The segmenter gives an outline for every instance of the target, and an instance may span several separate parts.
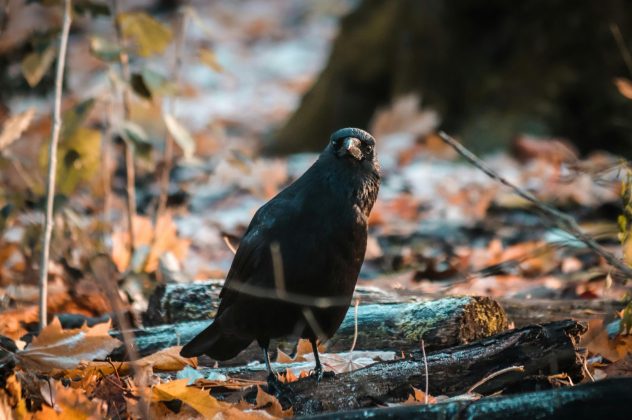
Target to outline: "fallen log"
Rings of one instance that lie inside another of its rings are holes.
[[[219,303],[219,294],[223,286],[224,280],[207,280],[207,281],[187,283],[174,283],[157,286],[149,299],[147,311],[143,315],[143,323],[145,327],[167,324],[174,324],[182,322],[211,319],[215,316]],[[403,299],[396,295],[371,286],[358,286],[355,291],[353,301],[358,298],[362,304],[379,303],[392,303],[413,302],[419,299]]]
[[[512,366],[524,366],[523,372],[511,371],[492,378],[477,388],[476,392],[486,395],[499,391],[512,392],[536,389],[549,384],[547,376],[566,373],[575,383],[583,379],[584,350],[577,348],[580,336],[586,331],[586,326],[571,320],[566,320],[509,331],[468,344],[431,353],[427,356],[429,391],[430,395],[456,395],[466,393],[470,387],[489,375]],[[344,373],[317,383],[311,378],[303,379],[289,385],[293,396],[291,402],[297,415],[313,414],[324,411],[339,411],[374,406],[378,403],[403,401],[411,391],[411,386],[421,389],[425,388],[425,363],[418,351],[413,358],[382,362],[348,373]]]
[[[358,309],[358,330],[356,350],[384,350],[407,351],[418,349],[422,338],[428,351],[466,343],[501,332],[507,328],[507,321],[503,310],[493,299],[485,297],[450,297],[432,301],[415,303],[362,305]],[[136,352],[141,356],[153,353],[163,348],[188,342],[208,325],[210,321],[194,321],[153,327],[133,331]],[[334,352],[349,351],[354,338],[355,328],[354,308],[351,307],[338,331],[327,343],[327,351]],[[259,359],[260,353],[259,347],[254,344],[231,361],[235,363]],[[112,359],[119,360],[124,357],[124,348],[120,347],[111,354]],[[294,348],[295,341],[280,340],[277,344],[286,349]],[[115,331],[111,334],[117,338],[121,334]]]
[[[315,420],[327,420],[331,419],[350,420],[373,418],[386,418],[392,420],[418,418],[433,420],[456,418],[467,419],[497,419],[510,418],[515,420],[548,419],[591,419],[606,418],[610,420],[630,419],[629,397],[632,392],[632,378],[615,378],[577,386],[481,399],[477,401],[452,401],[428,405],[404,405],[395,407],[355,410],[347,412],[321,414],[307,418]]]
[[[215,315],[219,301],[219,293],[223,284],[223,280],[212,280],[203,282],[170,284],[159,286],[150,298],[147,312],[143,318],[145,326],[177,323],[187,321],[210,319]],[[548,299],[533,299],[500,298],[496,299],[506,312],[508,320],[517,327],[571,318],[582,321],[612,317],[625,306],[621,301],[610,299],[570,299],[566,300]],[[433,296],[409,289],[397,290],[386,290],[371,286],[357,285],[354,298],[360,298],[360,305],[380,303],[408,303],[431,300]]]

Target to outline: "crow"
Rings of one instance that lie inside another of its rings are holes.
[[[204,354],[221,361],[233,358],[256,339],[262,349],[270,382],[278,379],[270,365],[268,350],[271,339],[286,336],[299,336],[310,340],[315,358],[314,374],[319,382],[323,376],[323,369],[318,355],[317,340],[325,340],[335,334],[347,312],[366,251],[368,218],[377,197],[380,181],[380,171],[375,152],[375,140],[368,132],[355,128],[344,128],[333,133],[328,144],[317,160],[303,175],[261,207],[255,214],[240,243],[220,294],[220,303],[214,322],[182,348],[181,355],[187,358]]]

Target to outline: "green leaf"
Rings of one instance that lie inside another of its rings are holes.
[[[198,51],[199,57],[201,62],[210,68],[217,72],[223,72],[224,70],[223,66],[218,62],[216,56],[213,51],[205,48],[200,48]]]
[[[189,159],[193,157],[195,150],[195,142],[188,130],[177,121],[175,117],[167,113],[164,113],[163,118],[167,129],[173,138],[175,142],[179,145],[183,152],[185,159]]]
[[[130,121],[125,121],[118,131],[122,138],[128,143],[132,144],[136,153],[144,157],[148,157],[154,146],[146,132],[140,125]]]
[[[85,100],[74,107],[66,111],[62,115],[61,141],[72,137],[77,129],[82,125],[95,104],[95,100],[91,98],[86,100]]]
[[[159,73],[147,68],[142,69],[142,76],[145,84],[149,89],[153,96],[162,95],[169,95],[173,94],[177,92],[177,86],[166,77]]]
[[[56,56],[56,49],[53,43],[41,52],[33,52],[27,55],[21,62],[21,69],[22,73],[30,87],[35,87],[41,80],[48,71]]]
[[[58,157],[56,173],[57,192],[68,196],[72,194],[81,183],[92,179],[97,172],[99,168],[101,160],[101,151],[100,147],[101,137],[101,133],[97,130],[82,127],[78,127],[70,137],[60,140],[58,151]],[[48,166],[48,144],[44,143],[39,156],[39,162],[44,171]]]
[[[118,60],[121,49],[117,44],[106,40],[102,38],[97,36],[90,37],[90,51],[92,55],[104,61],[109,62],[113,62]]]
[[[170,28],[143,12],[128,12],[121,13],[116,17],[120,26],[123,37],[135,41],[140,56],[146,57],[163,52],[172,40],[172,32]]]

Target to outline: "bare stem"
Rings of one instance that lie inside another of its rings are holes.
[[[133,146],[127,139],[125,142],[125,153],[127,201],[126,205],[128,224],[128,232],[130,240],[129,248],[130,254],[130,261],[132,261],[135,248],[134,219],[137,212],[136,207],[135,179],[134,156]],[[117,41],[120,47],[119,60],[123,80],[128,84],[130,80],[129,57],[123,45],[123,38],[120,26],[118,20],[118,0],[112,0],[112,9]],[[130,116],[131,104],[131,99],[128,85],[123,87],[123,105],[124,119],[128,120]]]
[[[423,358],[424,363],[425,381],[425,390],[424,403],[427,404],[429,403],[429,383],[428,366],[426,353],[425,348],[425,343],[423,339],[421,341],[421,347]]]
[[[474,154],[453,138],[444,132],[438,132],[443,141],[450,145],[463,157],[491,178],[511,188],[515,193],[529,202],[546,217],[550,220],[558,227],[582,242],[596,253],[604,258],[609,264],[622,272],[628,279],[632,277],[632,269],[610,252],[600,245],[591,237],[582,230],[573,217],[554,208],[549,206],[538,199],[534,195],[523,189],[513,184],[498,174]]]
[[[155,219],[158,220],[165,210],[167,205],[170,176],[173,160],[174,141],[167,129],[165,140],[165,144],[162,169],[160,183],[160,192],[158,206]],[[176,90],[179,88],[182,63],[183,59],[184,42],[186,35],[186,27],[187,15],[183,12],[179,13],[176,33],[177,37],[175,44],[173,71],[173,78]],[[176,110],[177,90],[170,99],[170,112],[173,116]]]
[[[49,148],[49,152],[46,196],[47,200],[41,256],[39,283],[40,288],[39,311],[39,322],[40,328],[44,328],[47,323],[47,310],[48,264],[53,224],[54,224],[53,215],[57,162],[57,150],[62,122],[61,117],[61,105],[63,78],[68,40],[72,17],[71,14],[71,0],[64,0],[64,13],[56,71],[54,107],[53,110],[53,123]]]
[[[477,382],[468,389],[467,394],[469,394],[482,385],[492,379],[508,372],[524,372],[524,366],[511,366],[492,373]]]
[[[627,68],[632,76],[632,56],[626,45],[620,30],[619,26],[615,23],[610,23],[610,29],[613,36],[625,63]]]

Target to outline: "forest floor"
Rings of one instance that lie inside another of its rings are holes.
[[[121,308],[126,316],[112,319],[115,328],[143,329],[143,316],[158,285],[223,279],[232,261],[233,251],[256,209],[303,173],[318,156],[308,153],[279,157],[262,157],[258,151],[294,109],[324,64],[340,18],[354,2],[298,2],[251,0],[241,2],[200,2],[186,12],[185,41],[153,56],[133,58],[130,70],[142,76],[148,96],[135,89],[128,115],[121,116],[120,78],[117,65],[96,58],[93,39],[111,39],[115,32],[108,19],[78,18],[70,42],[63,102],[66,122],[76,119],[75,131],[62,140],[58,206],[49,269],[49,314],[63,319],[38,332],[37,315],[39,259],[47,142],[51,128],[50,111],[51,97],[20,89],[2,104],[0,147],[0,336],[0,413],[19,416],[38,408],[37,415],[114,416],[243,416],[291,416],[292,410],[261,389],[238,403],[225,395],[263,384],[260,379],[192,369],[205,361],[181,359],[175,346],[147,355],[138,363],[100,362],[122,343],[109,335],[110,323],[97,323]],[[375,136],[383,176],[379,197],[370,219],[368,248],[358,284],[410,303],[452,296],[487,296],[502,302],[532,301],[554,306],[570,302],[582,311],[581,317],[570,311],[542,321],[571,318],[590,323],[578,347],[587,348],[584,382],[632,374],[632,288],[606,260],[512,191],[461,158],[439,137],[440,115],[423,106],[422,98],[408,95],[377,112],[368,130]],[[631,263],[632,247],[620,222],[631,184],[624,160],[601,151],[580,157],[569,140],[517,135],[512,148],[480,157],[502,177],[576,219],[581,228],[609,252]],[[134,254],[130,254],[130,236],[126,218],[125,167],[121,137],[140,132],[145,149],[137,144]],[[54,22],[59,14],[34,3],[20,9],[25,16],[0,43],[0,53],[5,53],[31,36],[27,28]],[[399,359],[401,352],[373,349],[364,353],[324,354],[330,368],[342,374],[379,361]],[[178,145],[168,187],[167,210],[159,211],[161,157],[168,131]],[[279,352],[277,367],[310,359],[300,345],[293,358]],[[418,388],[414,386],[405,404],[433,403]],[[310,366],[294,364],[285,376],[289,382],[307,374]],[[168,130],[164,114],[176,116],[182,130]],[[95,264],[97,255],[106,256],[113,272]],[[168,81],[177,72],[177,96]],[[508,329],[518,326],[509,311]],[[159,17],[173,23],[173,11]],[[179,69],[171,62],[178,55],[183,63]],[[9,73],[22,77],[17,63]],[[217,399],[200,390],[212,388]]]

